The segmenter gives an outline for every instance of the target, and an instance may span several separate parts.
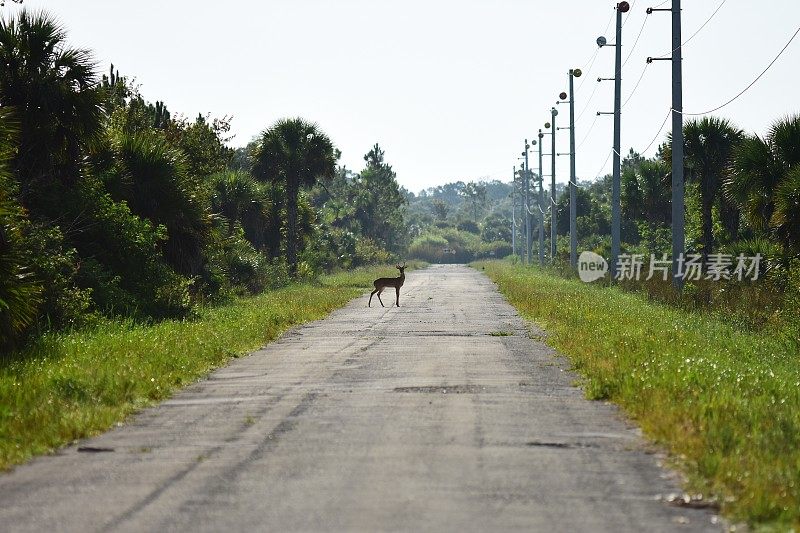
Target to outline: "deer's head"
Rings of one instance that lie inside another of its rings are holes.
[[[398,264],[396,267],[400,272],[401,275],[404,275],[404,271],[406,267],[406,263],[404,262],[402,266]]]

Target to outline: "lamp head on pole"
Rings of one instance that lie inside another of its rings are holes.
[[[625,13],[629,11],[630,7],[629,3],[626,1],[622,1],[624,2],[620,2],[617,6],[617,8],[621,13]]]
[[[562,100],[566,100],[568,96],[566,92],[562,92],[559,94],[559,98]]]
[[[607,45],[607,39],[603,36],[601,36],[597,38],[596,42],[598,46],[599,47],[601,48]]]
[[[544,126],[545,126],[546,129],[550,129],[551,128],[551,124],[550,122],[546,122]]]
[[[582,70],[579,68],[574,69],[570,70],[570,74],[574,77],[581,77],[582,75]]]

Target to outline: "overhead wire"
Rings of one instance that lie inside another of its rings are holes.
[[[582,109],[576,118],[576,123],[579,122],[591,103],[592,100],[596,93],[600,84],[599,82],[595,84],[595,87],[586,102]]]
[[[800,32],[800,26],[794,33],[777,55],[755,79],[734,97],[722,104],[712,109],[702,112],[697,113],[679,112],[683,115],[690,116],[697,116],[704,115],[715,112],[723,108],[732,103],[744,94],[758,82],[777,61],[790,45]]]
[[[598,47],[590,57],[585,61],[580,69],[582,71],[584,71],[584,77],[579,84],[577,88],[579,92],[585,80],[589,78],[589,74],[591,70],[598,55],[600,48]],[[615,13],[613,12],[607,23],[602,33],[600,34],[605,34],[610,27],[614,19]]]
[[[594,173],[594,178],[598,177],[603,170],[606,166],[614,151],[613,149],[609,151],[605,160],[598,170]]]
[[[594,127],[597,122],[599,115],[595,115],[595,117],[592,123],[588,129],[587,130],[583,138],[577,146],[576,150],[580,149],[586,141]]]
[[[646,71],[650,64],[646,63],[639,77],[632,90],[621,105],[620,109],[624,109],[627,104],[633,97],[642,81]]]
[[[649,18],[649,15],[646,15],[643,22],[639,32],[626,58],[622,63],[621,68],[624,68],[628,61],[631,57],[640,39],[647,22]]]
[[[726,2],[728,0],[722,0],[721,2],[714,11],[708,18],[691,36],[681,43],[680,47],[673,49],[667,53],[657,57],[661,59],[668,58],[676,51],[680,48],[682,48],[698,35],[714,17],[716,15]]]
[[[627,24],[627,22],[634,10],[635,5],[637,0],[633,0],[631,4],[630,5],[628,13],[625,18],[625,19],[622,24],[622,28],[623,27]]]
[[[660,136],[667,121],[672,113],[672,108],[670,108],[661,125],[658,130],[658,131],[646,148],[640,152],[639,151],[640,155],[644,155],[653,145]]]

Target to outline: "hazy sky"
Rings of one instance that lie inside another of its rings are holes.
[[[165,100],[172,113],[233,115],[234,146],[242,145],[278,118],[298,115],[317,122],[343,152],[342,161],[355,171],[362,167],[362,157],[375,142],[380,142],[402,185],[414,191],[455,180],[494,178],[509,181],[526,136],[533,139],[566,84],[568,68],[583,67],[585,76],[577,81],[576,115],[585,108],[576,125],[577,153],[578,180],[609,171],[612,117],[596,117],[595,111],[613,109],[613,82],[596,83],[597,76],[613,76],[614,48],[600,49],[589,69],[600,33],[613,42],[613,1],[471,0],[448,1],[322,0],[159,0],[24,0],[27,8],[46,8],[63,20],[73,44],[93,49],[102,71],[113,61],[123,75],[136,77],[145,98]],[[800,24],[800,3],[796,0],[727,0],[707,26],[684,47],[684,104],[686,112],[703,111],[723,103],[746,86],[766,67]],[[749,92],[719,113],[746,130],[763,132],[775,118],[800,111],[797,92],[800,81],[800,35],[775,65]],[[656,62],[648,66],[640,85],[623,112],[622,148],[642,150],[653,140],[670,107],[670,62]],[[623,99],[627,98],[645,67],[645,57],[670,52],[670,14],[645,15],[645,8],[661,1],[634,0],[623,30],[623,57],[627,56],[645,22],[643,33],[623,70]],[[722,0],[683,0],[683,33],[686,40],[706,21]],[[559,157],[557,175],[560,182],[568,181],[568,157]],[[568,130],[557,133],[558,152],[568,152]],[[567,126],[568,106],[561,105],[558,126]],[[7,3],[4,13],[20,9]]]

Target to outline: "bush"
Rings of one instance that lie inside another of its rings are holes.
[[[23,212],[11,196],[11,188],[7,179],[0,174],[0,348],[4,351],[12,346],[35,320],[40,302],[41,287],[31,279],[32,271],[26,260],[26,246],[20,226],[23,222]]]
[[[312,270],[319,272],[329,272],[338,267],[345,269],[350,269],[356,256],[357,238],[354,233],[346,229],[322,225],[315,228],[316,236],[311,243],[304,248],[300,256],[301,261],[305,262]]]
[[[114,134],[111,149],[115,163],[105,176],[106,184],[115,200],[125,200],[133,213],[167,229],[166,238],[159,245],[168,264],[180,273],[190,276],[204,275],[207,266],[205,252],[210,236],[210,201],[208,192],[202,182],[195,177],[188,174],[184,155],[170,146],[168,142],[155,132],[143,131],[132,134]]]
[[[81,257],[92,258],[76,273],[80,286],[93,289],[95,306],[102,312],[111,315],[129,315],[154,318],[183,317],[191,313],[193,306],[189,289],[194,285],[192,279],[178,274],[164,262],[159,248],[167,238],[166,228],[133,214],[125,202],[115,202],[98,182],[84,181],[69,199],[72,203],[69,211],[76,212],[81,208],[84,212],[84,223],[73,240]]]
[[[479,257],[484,258],[503,258],[512,254],[512,247],[508,242],[502,241],[493,241],[495,242],[484,243],[481,245],[480,250]],[[534,253],[538,253],[535,246],[534,248]]]
[[[209,250],[209,279],[213,280],[213,294],[219,293],[223,295],[230,292],[240,294],[244,291],[250,294],[257,294],[263,291],[268,285],[268,271],[269,263],[267,257],[258,251],[245,239],[243,230],[240,225],[235,225],[230,233],[227,224],[221,224],[212,231],[213,240]]]
[[[465,220],[458,223],[456,227],[459,231],[463,231],[478,235],[481,233],[479,225],[475,222],[470,220]]]
[[[449,246],[448,242],[445,238],[438,235],[428,233],[416,238],[411,244],[408,251],[409,257],[423,260],[432,263],[439,263],[443,261],[443,250]]]
[[[30,265],[33,275],[42,284],[41,303],[38,312],[39,325],[44,329],[72,327],[83,325],[93,318],[88,314],[92,307],[93,292],[90,287],[80,286],[79,275],[85,264],[79,258],[77,250],[66,243],[60,228],[27,222],[22,226],[24,235],[26,263]]]
[[[363,237],[356,238],[355,253],[350,265],[355,267],[380,264],[384,264],[391,261],[392,254],[385,250],[377,243],[371,239]]]

